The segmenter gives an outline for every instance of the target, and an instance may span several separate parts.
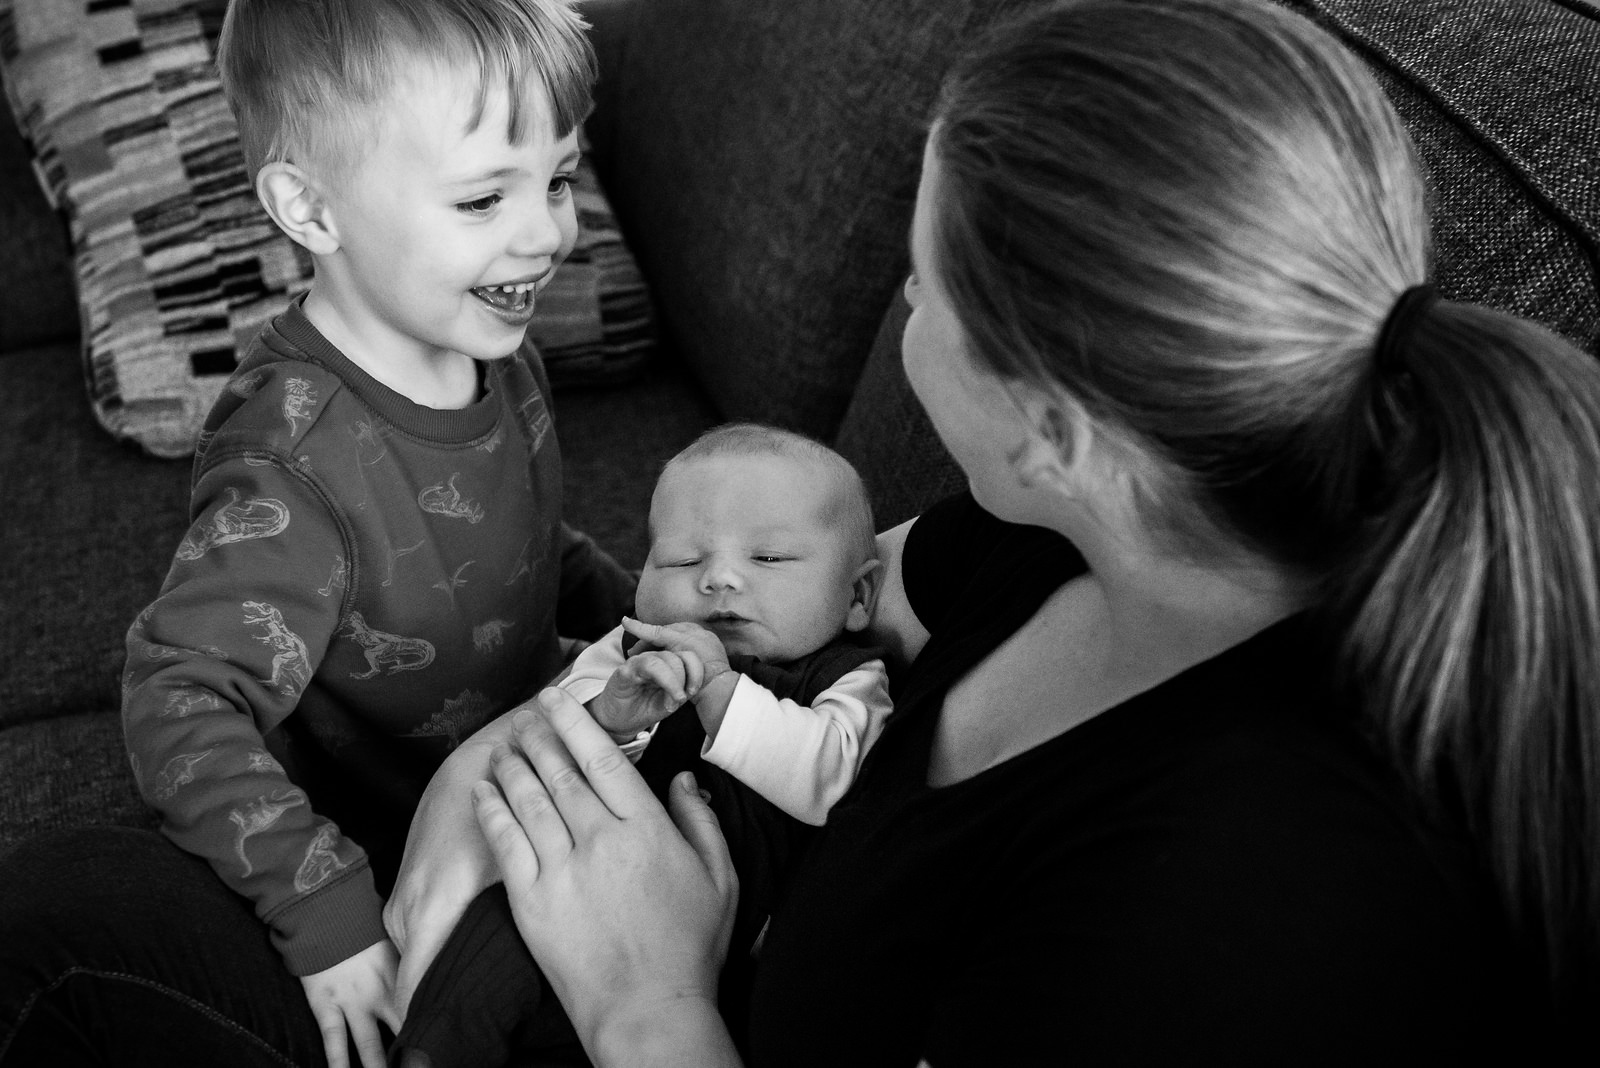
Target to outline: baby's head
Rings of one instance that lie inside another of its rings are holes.
[[[577,127],[590,106],[596,64],[583,21],[569,0],[231,0],[219,42],[218,65],[258,195],[277,226],[316,257],[316,274],[305,312],[349,356],[365,366],[426,362],[443,353],[498,360],[516,349],[533,314],[536,295],[574,245],[578,227],[569,182],[578,162]]]
[[[697,622],[718,634],[729,652],[749,654],[769,662],[787,662],[816,651],[843,632],[863,630],[870,621],[881,578],[870,505],[860,475],[841,455],[812,439],[788,431],[751,424],[731,424],[711,430],[668,462],[656,485],[650,512],[651,549],[637,591],[637,615],[650,623]]]

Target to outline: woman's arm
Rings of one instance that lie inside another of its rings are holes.
[[[473,790],[478,821],[504,877],[517,926],[573,1022],[587,1052],[597,1065],[737,1067],[740,1061],[715,1006],[718,977],[728,948],[738,884],[718,823],[687,772],[673,781],[668,814],[609,736],[568,693],[549,688],[538,697],[538,708],[516,716],[516,746],[496,747],[492,781]]]
[[[873,641],[886,649],[895,668],[902,668],[914,660],[929,638],[929,633],[917,618],[909,603],[903,582],[902,559],[905,541],[916,519],[912,519],[877,535],[877,550],[884,569],[884,577],[868,633]]]

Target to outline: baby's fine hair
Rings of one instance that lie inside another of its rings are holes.
[[[735,422],[713,427],[671,458],[663,468],[663,474],[679,462],[721,456],[776,456],[809,464],[833,483],[835,516],[848,530],[862,561],[876,558],[875,528],[869,494],[858,471],[846,458],[824,443],[800,433],[767,425],[748,422]]]
[[[1511,913],[1543,949],[1558,991],[1576,991],[1600,966],[1600,479],[1600,363],[1543,327],[1485,307],[1448,300],[1422,305],[1403,342],[1375,356],[1382,327],[1402,294],[1427,281],[1430,236],[1422,179],[1404,126],[1363,63],[1308,19],[1266,0],[1063,0],[999,27],[952,68],[935,109],[931,145],[939,166],[930,270],[947,292],[974,359],[1005,380],[1028,382],[1068,398],[1137,454],[1138,505],[1148,528],[1181,555],[1227,562],[1243,547],[1304,578],[1344,670],[1336,681],[1357,694],[1379,737],[1427,793],[1466,813]]]
[[[551,120],[556,138],[566,137],[588,113],[597,66],[585,22],[569,0],[230,0],[219,40],[217,62],[224,90],[236,117],[244,158],[252,175],[268,162],[287,161],[336,177],[346,172],[370,144],[373,111],[391,95],[396,79],[420,57],[460,64],[480,72],[470,128],[481,120],[490,88],[498,81],[509,95],[508,141],[519,144],[540,121]],[[551,116],[530,115],[527,103],[536,85],[552,109]]]

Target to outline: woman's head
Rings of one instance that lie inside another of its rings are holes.
[[[931,212],[932,268],[960,320],[971,358],[1000,377],[1064,391],[1093,418],[1149,454],[1138,485],[1145,522],[1190,555],[1212,555],[1236,543],[1316,574],[1336,556],[1353,520],[1312,458],[1343,433],[1365,396],[1373,337],[1397,294],[1426,275],[1427,245],[1423,193],[1404,130],[1360,64],[1302,18],[1273,5],[1242,0],[1080,0],[1050,6],[997,30],[952,70],[936,108],[929,152],[940,192]]]
[[[1264,0],[1064,0],[996,30],[952,69],[935,112],[913,242],[917,268],[948,314],[942,354],[930,344],[925,300],[907,331],[907,371],[966,471],[1004,501],[1007,462],[1037,449],[1052,396],[1066,416],[1125,448],[1135,517],[1154,538],[1197,561],[1223,560],[1242,550],[1304,576],[1339,651],[1340,675],[1396,758],[1476,831],[1509,908],[1534,935],[1562,990],[1600,976],[1600,609],[1600,364],[1541,327],[1489,309],[1450,301],[1414,308],[1406,338],[1375,359],[1376,342],[1399,296],[1426,277],[1428,242],[1423,188],[1402,125],[1360,63],[1306,20]],[[1035,432],[1007,455],[1003,433]],[[1025,420],[998,414],[1008,393]]]

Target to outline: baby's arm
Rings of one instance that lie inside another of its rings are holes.
[[[813,826],[825,823],[828,812],[853,782],[863,757],[877,738],[891,709],[886,668],[882,660],[870,660],[840,677],[807,707],[779,697],[747,676],[740,675],[716,736],[709,735],[701,757],[730,773],[790,815]]]

